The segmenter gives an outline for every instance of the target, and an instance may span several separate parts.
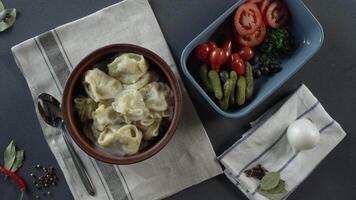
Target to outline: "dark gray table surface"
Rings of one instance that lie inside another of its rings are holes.
[[[185,84],[202,119],[217,155],[221,153],[240,137],[247,127],[248,122],[254,119],[279,99],[294,90],[300,83],[304,82],[322,103],[331,115],[341,124],[348,134],[347,136],[290,197],[291,200],[301,199],[306,200],[334,200],[338,199],[347,200],[356,199],[356,150],[355,123],[356,99],[355,87],[356,81],[356,38],[356,0],[341,1],[329,0],[305,0],[306,4],[322,24],[325,32],[325,42],[320,51],[292,78],[277,92],[247,117],[240,119],[230,119],[224,118],[215,113],[186,80]],[[29,174],[33,165],[38,163],[59,168],[45,141],[35,114],[31,96],[25,80],[18,69],[11,54],[10,48],[16,44],[55,27],[87,15],[95,11],[118,2],[114,0],[33,0],[29,1],[21,0],[4,0],[4,4],[8,7],[16,7],[19,12],[18,20],[12,29],[0,34],[0,150],[2,151],[12,138],[19,147],[26,150],[26,159],[23,167],[19,173],[28,183],[32,183]],[[190,41],[208,25],[236,1],[232,0],[149,0],[152,6],[174,56],[178,64],[181,52],[186,45]],[[247,199],[221,174],[217,177],[185,190],[168,198],[172,200],[219,199]],[[5,184],[0,178],[0,200],[11,200],[18,199],[18,189],[12,184]],[[52,199],[69,200],[73,198],[64,180],[63,175],[59,172],[60,183],[53,193]],[[25,199],[34,199],[33,192],[31,188]],[[1,152],[0,159],[1,164],[3,158]]]

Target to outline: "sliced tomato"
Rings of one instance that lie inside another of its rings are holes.
[[[263,22],[266,24],[264,25],[268,25],[266,17],[266,13],[267,9],[269,6],[274,0],[263,0],[260,4],[260,11],[262,16]]]
[[[261,14],[259,9],[256,4],[248,3],[242,5],[236,10],[234,18],[234,25],[237,32],[241,35],[249,35],[255,32],[262,22]]]
[[[244,35],[246,36],[241,35],[236,32],[234,32],[234,35],[236,40],[241,46],[254,47],[258,46],[259,45],[264,41],[266,34],[266,29],[264,25],[263,24],[257,29],[256,33],[255,31],[252,35]]]
[[[287,7],[283,1],[277,0],[270,4],[266,12],[266,17],[268,25],[274,28],[277,28],[286,24],[288,20],[289,16],[288,8]]]
[[[264,0],[249,0],[246,2],[251,3],[257,3],[255,4],[262,2]]]

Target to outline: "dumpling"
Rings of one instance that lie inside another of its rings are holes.
[[[93,123],[94,126],[97,130],[102,131],[104,130],[106,126],[118,124],[120,124],[124,122],[123,116],[116,112],[115,111],[111,105],[107,105],[100,103],[97,109],[92,113]]]
[[[150,113],[150,117],[155,118],[153,119],[160,118],[167,118],[171,119],[173,116],[173,112],[174,108],[173,106],[169,106],[165,111],[151,111]]]
[[[170,89],[165,83],[157,82],[152,82],[140,90],[146,104],[147,108],[151,110],[151,111],[162,112],[167,110],[169,106],[169,102],[171,97],[171,93],[172,93]]]
[[[90,141],[94,143],[94,144],[97,143],[98,138],[100,134],[100,132],[95,128],[93,124],[86,123],[83,128],[83,131],[84,133]]]
[[[133,121],[137,121],[141,120],[145,118],[149,115],[149,111],[146,107],[145,103],[140,92],[134,89],[127,89],[120,92],[115,99],[115,100],[112,104],[112,106],[116,112],[117,112],[123,115],[127,123],[131,123]]]
[[[147,72],[149,67],[148,64],[143,56],[141,55],[136,54],[132,53],[126,53],[117,57],[112,63],[108,64],[109,74],[111,76],[117,79],[121,82],[125,84],[132,84],[136,82]]]
[[[74,101],[75,107],[78,112],[79,116],[81,122],[85,122],[91,119],[92,119],[92,115],[93,111],[97,108],[97,103],[93,100],[90,98],[82,97],[78,97],[74,99]]]
[[[86,91],[86,92],[94,101],[98,102],[104,100],[113,99],[119,91],[121,91],[122,87],[121,83],[117,80],[109,76],[104,72],[96,68],[95,68],[91,70],[90,70],[85,73],[84,82],[84,87]]]
[[[121,146],[122,150],[127,154],[130,155],[137,153],[140,147],[141,142],[143,137],[142,133],[136,126],[132,125],[125,125],[123,126],[118,128],[114,126],[108,126],[104,131],[100,133],[100,135],[98,139],[98,144],[102,147]]]
[[[159,128],[162,120],[161,118],[152,119],[154,118],[146,118],[148,119],[141,120],[140,123],[139,127],[142,131],[143,132],[143,136],[145,140],[149,140],[157,136],[158,136],[159,132]]]
[[[149,71],[143,75],[136,83],[132,84],[127,84],[123,85],[124,89],[134,89],[138,90],[150,83],[154,81],[158,81],[159,78],[158,77],[157,73],[156,73],[153,71]]]

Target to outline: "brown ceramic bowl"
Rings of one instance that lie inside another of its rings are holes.
[[[174,134],[180,119],[182,106],[182,96],[178,81],[167,63],[161,58],[150,50],[137,46],[129,44],[115,44],[103,47],[93,52],[83,59],[74,69],[66,83],[62,100],[62,110],[66,127],[69,133],[78,146],[89,155],[98,160],[108,163],[121,165],[126,164],[131,164],[139,162],[149,158],[159,152],[162,148],[166,146]],[[160,133],[158,137],[152,141],[148,147],[134,155],[126,156],[119,156],[107,153],[96,148],[94,144],[87,138],[82,130],[83,126],[79,119],[74,107],[74,98],[81,94],[85,94],[81,79],[86,71],[92,69],[94,64],[111,57],[119,53],[134,53],[143,55],[150,64],[150,69],[152,69],[159,73],[164,81],[170,85],[174,95],[174,112],[172,120],[168,124]]]

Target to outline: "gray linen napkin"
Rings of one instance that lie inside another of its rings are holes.
[[[65,144],[58,130],[48,126],[38,116],[44,135],[64,174],[67,182],[75,199],[85,200],[96,199],[111,200],[131,199],[138,200],[160,199],[222,173],[221,169],[203,126],[182,84],[183,91],[184,107],[182,120],[175,135],[167,146],[155,156],[143,162],[127,166],[116,166],[103,163],[88,156],[76,146],[75,147],[89,172],[97,190],[97,196],[93,197],[88,195],[81,183]],[[172,68],[179,79],[179,74],[166,42],[150,6],[147,0],[127,0],[101,10],[93,14],[68,24],[61,26],[41,35],[26,41],[12,48],[13,54],[18,65],[26,79],[34,99],[41,93],[45,92],[53,95],[57,98],[61,99],[63,88],[70,72],[82,58],[97,48],[114,43],[130,43],[146,47],[161,56]]]
[[[313,95],[304,84],[279,107],[274,107],[259,119],[252,123],[252,128],[243,135],[244,136],[218,158],[225,167],[224,174],[251,200],[263,200],[267,199],[257,192],[259,183],[256,179],[245,176],[244,171],[260,164],[270,171],[277,171],[281,173],[281,178],[286,181],[288,193],[285,198],[296,188],[337,145],[345,136],[346,134],[339,124],[329,116],[320,103]],[[321,140],[317,147],[311,150],[294,153],[286,138],[286,130],[293,121],[301,118],[308,118],[312,120],[318,128],[321,134]]]

